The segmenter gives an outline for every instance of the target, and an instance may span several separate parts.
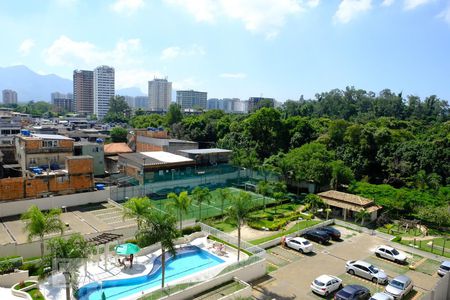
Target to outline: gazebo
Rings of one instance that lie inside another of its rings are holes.
[[[112,242],[117,241],[124,236],[122,234],[108,233],[102,233],[94,237],[87,239],[87,242],[96,247],[97,251],[98,254],[100,249],[100,248],[103,244],[104,249],[105,261],[105,270],[107,270],[107,259],[109,252],[109,244]],[[100,259],[100,254],[99,257]]]

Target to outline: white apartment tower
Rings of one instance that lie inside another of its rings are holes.
[[[172,100],[172,82],[168,82],[167,78],[163,79],[159,79],[155,78],[154,80],[148,82],[148,89],[149,111],[167,111],[170,104]]]
[[[105,116],[109,109],[110,100],[115,94],[115,73],[114,68],[107,66],[100,66],[94,69],[94,78],[93,82],[94,96],[94,113],[100,120]]]

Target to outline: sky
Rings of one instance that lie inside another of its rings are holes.
[[[0,0],[0,66],[24,65],[41,74],[55,74],[71,80],[73,69],[92,69],[100,65],[113,66],[116,70],[116,88],[137,87],[146,93],[148,80],[167,76],[174,89],[192,89],[208,92],[208,98],[237,97],[245,100],[252,96],[273,97],[278,100],[297,99],[303,94],[308,99],[318,93],[349,86],[377,92],[389,87],[392,91],[424,97],[435,94],[450,101],[450,0],[131,0],[42,0],[38,1],[20,0]]]

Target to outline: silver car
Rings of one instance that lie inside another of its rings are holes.
[[[376,293],[368,300],[392,300],[395,299],[391,296],[385,293]]]
[[[367,262],[360,260],[350,260],[352,261],[347,261],[346,266],[346,272],[352,275],[356,275],[370,280],[375,283],[387,284],[388,278],[384,271]]]
[[[399,275],[390,281],[388,285],[387,285],[384,292],[392,296],[396,300],[402,299],[404,297],[413,289],[413,284],[412,280],[408,277],[404,275]]]
[[[447,272],[448,274],[450,271],[450,261],[444,261],[440,266],[437,272],[438,272],[438,275],[443,276],[445,276]]]

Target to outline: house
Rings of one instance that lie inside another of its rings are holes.
[[[94,167],[93,165],[94,176],[105,176],[104,146],[102,143],[82,142],[74,142],[74,156],[85,156],[87,155],[92,156]]]
[[[356,214],[362,210],[367,211],[370,215],[370,220],[372,221],[377,220],[378,212],[382,207],[375,204],[373,200],[369,199],[356,195],[342,192],[334,190],[330,190],[318,194],[325,204],[332,208],[335,214],[341,215],[345,220],[348,218],[354,218]]]
[[[207,149],[198,149],[178,150],[181,155],[189,158],[195,160],[197,165],[214,165],[224,163],[228,163],[230,159],[232,152],[231,150],[215,148],[211,148]]]
[[[136,152],[158,151],[162,151],[169,152],[175,154],[182,154],[178,151],[183,150],[194,149],[198,149],[198,143],[193,141],[181,140],[169,138],[167,131],[156,129],[149,130],[136,130],[135,142],[136,144]]]
[[[104,145],[104,153],[105,169],[108,174],[114,174],[119,173],[118,162],[118,155],[124,153],[131,153],[133,152],[131,148],[125,143],[110,143]]]

